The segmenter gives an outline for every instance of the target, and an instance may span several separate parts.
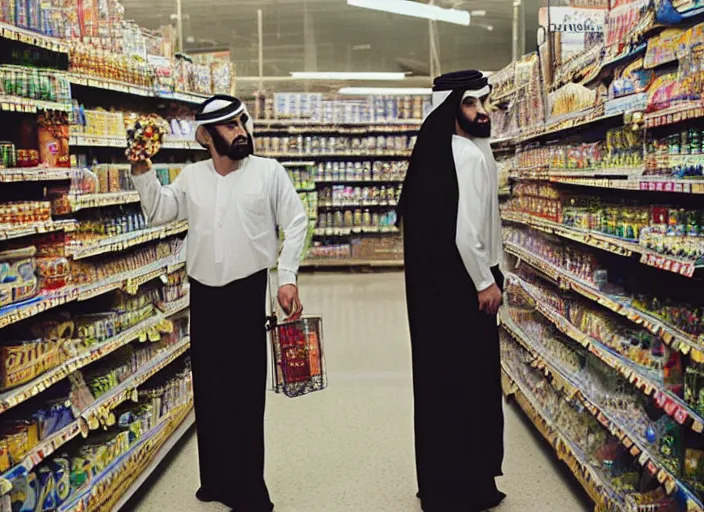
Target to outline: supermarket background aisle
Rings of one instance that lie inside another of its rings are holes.
[[[270,395],[267,414],[268,482],[278,512],[418,512],[413,459],[410,355],[402,273],[364,275],[330,274],[303,275],[301,282],[302,298],[308,313],[323,313],[330,384],[326,392],[295,400]],[[514,405],[506,408],[507,423],[505,476],[498,485],[510,496],[498,512],[578,512],[591,510],[580,489],[570,480]],[[228,509],[216,504],[201,504],[193,496],[198,486],[195,436],[189,436],[145,488],[140,500],[130,504],[139,512],[220,512]]]

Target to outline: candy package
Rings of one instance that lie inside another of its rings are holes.
[[[166,134],[170,132],[170,128],[167,122],[162,118],[154,114],[140,116],[135,122],[134,125],[127,130],[128,146],[125,153],[128,159],[132,162],[144,161],[156,155],[161,148]]]

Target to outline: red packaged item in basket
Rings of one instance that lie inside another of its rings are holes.
[[[327,386],[327,381],[323,348],[322,317],[309,316],[279,323],[275,314],[268,321],[267,329],[270,333],[272,348],[272,382],[275,393],[282,393],[291,398],[302,396],[314,392],[324,390]]]

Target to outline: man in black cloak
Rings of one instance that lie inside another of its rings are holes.
[[[435,80],[434,100],[444,100],[429,116],[422,126],[405,181],[399,211],[404,231],[406,290],[413,356],[416,458],[419,492],[424,512],[480,512],[498,505],[506,496],[496,488],[495,477],[502,474],[504,424],[500,378],[500,349],[496,314],[502,302],[503,277],[499,269],[502,253],[501,227],[498,204],[498,175],[489,140],[492,125],[483,105],[491,90],[486,77],[479,70],[444,75]]]

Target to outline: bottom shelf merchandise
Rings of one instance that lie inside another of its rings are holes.
[[[61,451],[26,474],[20,475],[12,481],[12,491],[0,500],[0,511],[5,512],[54,512],[71,512],[108,511],[120,498],[120,491],[136,479],[150,458],[178,427],[191,410],[192,400],[192,383],[189,358],[184,356],[139,388],[134,397],[135,402],[118,407],[115,412],[114,423],[101,432],[94,432],[84,439],[77,439],[62,447]]]
[[[347,243],[334,244],[317,242],[314,243],[308,254],[308,261],[303,264],[315,264],[317,260],[327,260],[341,262],[347,260],[357,262],[397,262],[403,264],[403,241],[400,235],[387,234],[383,236],[366,236],[352,239]]]
[[[115,416],[114,410],[135,396],[133,391],[157,375],[160,370],[167,367],[188,349],[188,316],[182,316],[173,320],[173,326],[170,333],[156,337],[148,336],[153,343],[128,344],[81,370],[77,370],[65,379],[38,395],[3,413],[0,427],[0,484],[3,479],[11,481],[32,469],[58,448],[85,432],[85,428],[95,429],[101,424],[110,426]]]
[[[595,502],[599,512],[678,512],[677,503],[674,498],[667,497],[666,492],[658,483],[657,479],[641,467],[625,447],[585,409],[582,403],[563,394],[538,370],[531,367],[534,357],[515,342],[506,333],[502,333],[501,344],[504,376],[510,380],[508,393],[516,395],[517,401],[556,451],[559,457],[567,464]]]
[[[687,416],[670,416],[661,403],[663,392],[645,393],[618,373],[590,350],[564,334],[535,308],[535,301],[531,301],[512,284],[508,288],[510,305],[501,311],[502,329],[511,335],[515,341],[511,350],[504,350],[504,360],[522,364],[526,371],[536,367],[549,377],[555,388],[581,403],[580,407],[588,412],[613,434],[649,474],[662,484],[677,506],[634,509],[627,510],[665,510],[674,512],[704,510],[698,490],[704,488],[704,437],[690,428],[691,423],[685,422]],[[664,365],[661,386],[676,395],[684,389],[682,364],[671,366],[669,360]],[[654,357],[663,357],[660,349],[664,345],[655,343],[652,347]],[[514,367],[510,369],[512,377],[520,377],[522,369]],[[693,388],[688,394],[698,394],[698,388]],[[629,337],[628,331],[619,331],[620,335]],[[608,337],[609,331],[604,328],[603,337]]]

